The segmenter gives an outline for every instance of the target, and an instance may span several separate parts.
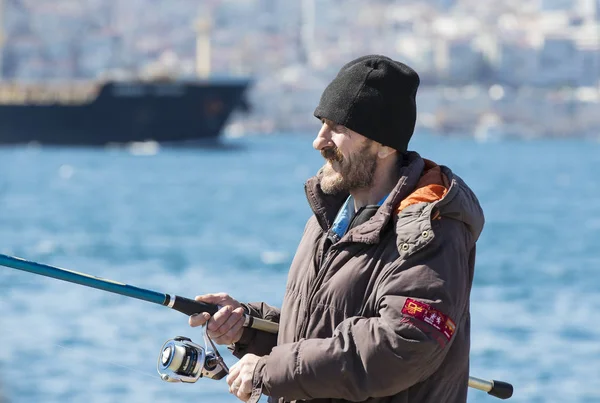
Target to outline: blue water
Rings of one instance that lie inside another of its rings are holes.
[[[145,156],[126,150],[6,148],[0,151],[0,251],[158,291],[192,297],[200,293],[226,291],[242,300],[261,300],[278,305],[282,299],[287,269],[309,212],[303,193],[303,181],[321,166],[321,158],[311,147],[312,137],[283,135],[226,140],[227,148],[163,149]],[[473,187],[488,217],[480,242],[472,301],[472,376],[509,381],[515,385],[514,402],[600,402],[600,247],[600,143],[580,140],[507,141],[479,143],[470,139],[431,137],[423,134],[416,137],[412,145],[426,157],[450,166]],[[235,402],[224,381],[203,380],[191,385],[163,383],[156,374],[156,359],[164,341],[181,334],[200,342],[199,331],[188,327],[186,316],[161,306],[7,268],[0,268],[0,391],[11,402]],[[497,401],[483,392],[470,389],[469,403]],[[229,365],[236,360],[224,350]]]

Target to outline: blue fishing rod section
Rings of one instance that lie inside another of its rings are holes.
[[[98,289],[157,304],[163,305],[188,315],[204,312],[208,312],[212,315],[217,312],[218,308],[216,305],[204,303],[175,295],[171,295],[137,287],[119,282],[94,276],[87,274],[39,263],[30,261],[17,257],[0,254],[0,265],[11,268],[28,272],[39,275]]]

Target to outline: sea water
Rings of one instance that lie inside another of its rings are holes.
[[[190,297],[209,292],[226,292],[243,301],[264,301],[278,306],[283,296],[288,268],[310,212],[304,196],[303,182],[322,165],[322,157],[311,148],[312,135],[281,135],[226,139],[217,147],[107,149],[18,147],[0,148],[0,252],[167,293]],[[479,142],[469,138],[440,137],[417,133],[411,146],[425,157],[449,166],[474,189],[486,213],[486,225],[479,241],[472,301],[472,336],[471,375],[485,379],[500,379],[515,385],[514,403],[568,402],[573,403],[600,402],[600,143],[586,140],[510,140]],[[8,402],[236,402],[225,381],[202,379],[194,384],[170,384],[159,379],[155,364],[163,342],[180,334],[201,342],[200,331],[189,327],[186,316],[158,305],[0,266],[0,392]],[[470,388],[469,403],[496,401],[485,393]],[[237,361],[223,348],[228,365]]]

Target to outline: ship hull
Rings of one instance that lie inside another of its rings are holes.
[[[101,85],[93,100],[79,104],[67,104],[59,102],[12,104],[3,103],[0,107],[0,144],[12,144],[35,143],[57,145],[100,145],[149,141],[164,143],[174,143],[218,138],[233,110],[245,107],[244,94],[250,82],[243,80],[218,81],[210,80],[205,82],[111,82]]]

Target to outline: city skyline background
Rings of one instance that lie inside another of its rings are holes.
[[[173,77],[195,77],[198,60],[205,64],[208,59],[211,76],[250,76],[254,82],[248,96],[253,109],[250,115],[235,115],[227,129],[230,133],[303,131],[313,129],[312,112],[324,87],[344,63],[363,54],[374,53],[384,54],[408,64],[419,72],[422,82],[419,94],[419,126],[445,134],[477,135],[486,138],[499,134],[529,137],[543,136],[598,135],[600,122],[596,112],[600,96],[600,0],[534,0],[491,2],[471,0],[445,0],[411,1],[305,0],[282,2],[271,0],[208,0],[199,3],[187,0],[83,0],[3,0],[4,44],[2,51],[2,77],[6,81],[129,79],[165,72]],[[197,53],[198,23],[204,23],[211,47]],[[541,116],[559,120],[547,125],[534,122]]]

